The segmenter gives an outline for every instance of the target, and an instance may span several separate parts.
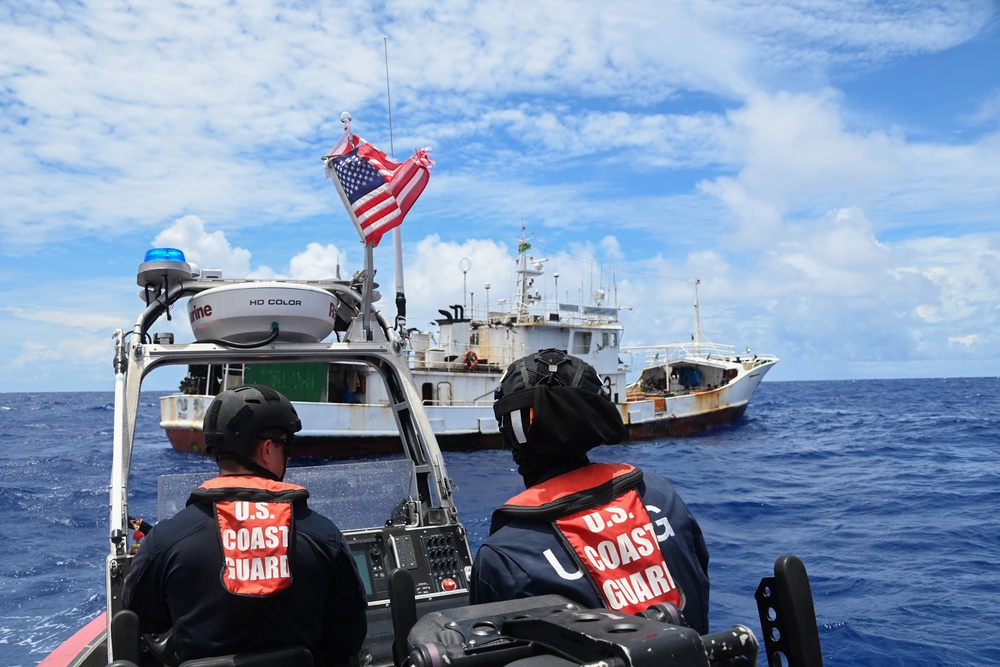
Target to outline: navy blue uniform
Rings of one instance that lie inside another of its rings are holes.
[[[329,519],[307,508],[307,490],[285,484],[282,498],[291,503],[292,528],[287,553],[289,580],[279,592],[265,595],[233,594],[223,584],[223,573],[238,571],[227,561],[213,502],[225,497],[229,489],[195,490],[184,509],[171,518],[159,522],[142,541],[123,589],[123,604],[138,614],[142,633],[161,633],[173,626],[174,650],[179,661],[298,644],[311,650],[318,664],[336,664],[359,652],[367,633],[366,598],[353,558],[341,532]],[[257,486],[251,493],[258,493],[260,485],[275,485],[256,477],[216,477],[216,486]],[[240,570],[240,576],[248,576],[249,571]]]
[[[516,517],[491,534],[477,552],[470,587],[470,603],[474,604],[558,593],[591,609],[607,606],[583,568],[580,560],[549,521]],[[636,489],[654,527],[663,558],[683,597],[682,610],[688,625],[703,634],[708,632],[709,589],[708,568],[709,555],[699,524],[669,482],[656,474],[644,474]],[[557,475],[550,473],[536,488]]]

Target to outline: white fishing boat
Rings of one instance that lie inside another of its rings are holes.
[[[607,304],[603,291],[595,290],[588,305],[548,301],[534,287],[535,279],[544,274],[546,259],[536,259],[523,250],[519,254],[514,298],[476,313],[459,303],[439,311],[436,334],[412,330],[404,334],[409,369],[432,427],[443,450],[470,450],[500,447],[500,436],[492,410],[493,394],[506,367],[516,359],[544,348],[560,348],[589,362],[603,378],[622,415],[630,441],[694,434],[732,423],[742,417],[760,381],[779,360],[774,355],[736,353],[734,347],[702,342],[695,291],[696,338],[689,344],[622,348],[623,330],[617,306]],[[201,427],[205,411],[217,391],[244,383],[267,383],[290,397],[303,420],[304,430],[299,435],[302,451],[317,457],[351,457],[374,451],[395,451],[399,446],[392,409],[376,378],[357,364],[301,364],[291,368],[268,364],[193,365],[178,392],[161,397],[161,423],[174,450],[203,452],[204,442]],[[218,303],[207,317],[193,298],[188,307],[192,321],[208,327],[221,311]],[[648,358],[635,383],[626,382],[635,355]],[[520,248],[530,248],[522,233]],[[227,317],[239,311],[226,305]]]
[[[289,469],[286,479],[310,489],[310,507],[337,519],[357,563],[367,593],[368,636],[352,665],[370,667],[481,667],[516,663],[522,667],[543,667],[596,664],[643,667],[655,665],[754,665],[759,651],[755,634],[742,624],[703,636],[684,626],[670,605],[657,605],[633,617],[601,608],[588,610],[563,597],[553,595],[474,606],[467,604],[472,554],[453,496],[452,484],[401,339],[382,315],[371,307],[372,280],[356,285],[335,281],[247,281],[222,279],[185,262],[179,250],[148,253],[137,274],[147,302],[131,331],[114,333],[114,411],[110,461],[109,512],[102,611],[39,663],[44,667],[160,667],[171,664],[163,647],[168,635],[141,634],[139,617],[122,607],[122,585],[133,564],[129,523],[130,501],[150,488],[150,479],[132,480],[133,458],[150,450],[137,446],[142,385],[149,375],[169,366],[247,367],[264,362],[293,369],[304,363],[349,368],[378,383],[401,445],[393,455]],[[798,558],[779,557],[774,576],[763,579],[756,594],[768,655],[785,654],[788,666],[817,664],[819,643],[808,580]],[[265,667],[315,664],[303,647],[283,646],[250,652],[197,658],[180,667]],[[157,481],[157,516],[143,517],[154,524],[181,509],[190,490],[215,473],[211,472],[161,476]],[[195,342],[175,343],[172,336],[152,329],[186,298],[193,302]],[[614,323],[606,322],[591,329],[574,325],[573,333],[591,332],[591,352],[601,336],[621,333]],[[253,311],[226,309],[241,302],[257,304]],[[501,360],[480,360],[485,370],[500,366]],[[323,341],[335,329],[343,334],[336,342]],[[315,415],[305,412],[300,416],[307,426]],[[454,327],[472,329],[472,322],[455,322]],[[469,375],[486,372],[473,363]]]

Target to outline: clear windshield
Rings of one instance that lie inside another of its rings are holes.
[[[310,491],[309,506],[332,520],[342,531],[383,526],[401,504],[417,497],[415,470],[412,460],[401,459],[387,461],[348,463],[310,467],[288,468],[285,480],[305,487]],[[159,477],[157,508],[159,520],[170,517],[184,507],[191,491],[207,479],[214,477],[214,473],[169,474]]]

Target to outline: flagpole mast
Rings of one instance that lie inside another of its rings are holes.
[[[362,288],[362,302],[360,306],[360,320],[362,341],[372,340],[371,327],[372,295],[374,288],[374,279],[373,244],[365,240],[365,259],[364,282]],[[354,212],[350,201],[339,178],[333,176],[332,180],[345,207],[361,238],[365,238],[363,230]],[[350,112],[344,111],[340,117],[345,132],[348,136],[348,148],[354,141],[350,136],[352,118]],[[346,335],[347,340],[355,340],[353,322]]]

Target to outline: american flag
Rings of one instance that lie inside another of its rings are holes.
[[[428,149],[418,149],[412,157],[402,163],[398,162],[356,135],[346,133],[326,157],[327,174],[338,186],[350,214],[363,240],[377,246],[383,234],[400,225],[405,216],[426,186],[430,176],[429,168],[433,163],[428,156]]]

